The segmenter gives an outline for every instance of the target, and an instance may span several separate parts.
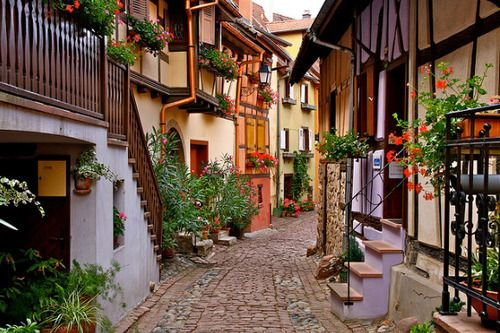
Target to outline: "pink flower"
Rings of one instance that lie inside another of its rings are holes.
[[[119,218],[123,219],[124,220],[128,219],[127,218],[127,217],[124,212],[120,212],[119,214]]]
[[[299,217],[300,213],[298,210],[294,215],[295,217]]]
[[[163,144],[165,144],[169,141],[165,138],[162,140]]]

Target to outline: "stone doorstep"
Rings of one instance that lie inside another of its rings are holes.
[[[197,241],[196,246],[197,250],[197,254],[200,256],[206,257],[207,256],[212,252],[213,248],[213,241],[210,239],[206,240]]]
[[[437,313],[434,316],[434,320],[436,327],[436,333],[490,333],[495,331],[494,329],[486,328],[481,325],[481,321],[479,316],[473,309],[471,317],[467,317],[466,311],[464,310],[454,316],[444,316]]]
[[[217,241],[216,244],[218,244],[226,246],[232,246],[236,244],[237,242],[237,241],[236,237],[232,236],[219,236]]]

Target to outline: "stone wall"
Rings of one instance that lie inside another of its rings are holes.
[[[319,252],[325,255],[330,255],[340,256],[342,253],[342,245],[344,226],[344,214],[342,209],[344,205],[345,201],[346,173],[346,167],[345,163],[336,163],[321,161],[319,171],[319,194],[318,213],[317,236],[317,241],[316,245]],[[325,219],[324,221],[325,209],[324,207],[325,201],[324,195],[325,181],[327,182],[326,201],[326,244],[324,244],[324,233]],[[327,170],[327,179],[325,179],[325,170]]]

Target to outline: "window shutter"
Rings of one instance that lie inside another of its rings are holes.
[[[300,128],[299,129],[299,151],[303,151],[304,149],[304,129]]]
[[[286,132],[285,130],[281,130],[280,139],[280,149],[285,150],[286,148]]]
[[[129,11],[130,15],[131,15],[137,19],[140,20],[148,19],[149,15],[149,0],[130,0],[129,7]]]
[[[307,102],[307,91],[306,87],[307,88],[306,84],[302,84],[301,87],[301,103],[302,103],[306,104]]]
[[[290,99],[294,99],[294,86],[290,84],[289,87],[289,97]]]
[[[206,43],[211,45],[215,45],[215,6],[210,6],[212,7],[207,7],[201,10],[200,13],[199,34],[200,42]]]
[[[266,130],[266,125],[264,120],[258,120],[257,123],[257,140],[258,152],[262,153],[266,152],[266,133],[265,128]]]
[[[307,131],[309,132],[309,145],[308,149],[309,151],[313,151],[314,143],[313,133],[312,130]]]

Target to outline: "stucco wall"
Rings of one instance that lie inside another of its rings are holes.
[[[106,313],[114,323],[149,294],[149,281],[157,282],[159,278],[159,268],[140,205],[140,199],[137,194],[135,182],[132,178],[132,170],[128,164],[128,153],[126,148],[110,147],[107,143],[107,129],[24,109],[0,102],[0,130],[14,131],[13,136],[28,132],[57,135],[54,142],[61,142],[69,138],[76,139],[84,143],[95,145],[98,159],[120,175],[125,181],[123,185],[123,208],[128,217],[125,226],[124,246],[115,251],[113,249],[113,225],[112,221],[113,201],[113,184],[103,178],[93,185],[91,194],[79,196],[70,191],[71,208],[70,229],[71,237],[70,258],[83,263],[96,263],[106,267],[110,265],[112,259],[117,260],[123,269],[118,273],[116,280],[123,287],[123,298],[119,297],[113,304],[103,304]],[[64,144],[53,143],[39,145],[39,153],[46,154],[69,155],[73,164],[86,145],[80,144]],[[74,189],[73,179],[71,178],[70,190]],[[120,302],[126,302],[126,308],[121,307]]]

